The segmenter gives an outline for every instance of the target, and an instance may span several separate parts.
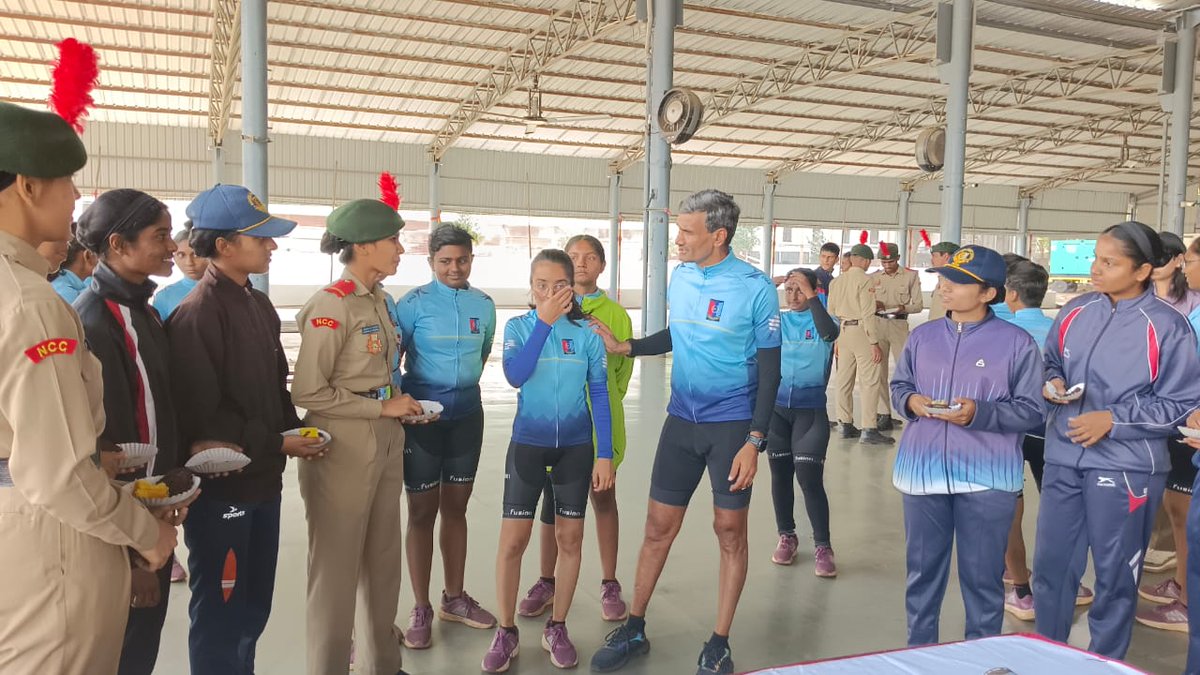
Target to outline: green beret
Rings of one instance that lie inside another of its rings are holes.
[[[347,242],[354,243],[368,243],[391,237],[398,233],[406,224],[396,211],[378,199],[359,199],[345,203],[334,210],[327,219],[326,227],[328,232]]]
[[[870,247],[864,244],[858,244],[851,247],[850,254],[853,256],[860,257],[869,260],[874,260],[874,253]]]
[[[0,102],[0,171],[28,177],[50,179],[71,176],[82,168],[87,163],[87,154],[81,139],[68,123],[55,113],[34,110],[13,104]]]
[[[959,250],[960,246],[958,244],[951,242],[940,242],[932,246],[931,251],[933,253],[937,253],[952,254]]]

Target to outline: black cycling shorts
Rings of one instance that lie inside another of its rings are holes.
[[[1198,470],[1192,462],[1193,454],[1195,450],[1183,443],[1181,439],[1173,438],[1167,440],[1171,466],[1168,476],[1166,488],[1175,492],[1189,495],[1193,495],[1193,486]]]
[[[594,449],[591,443],[559,448],[534,446],[511,441],[506,458],[503,518],[532,520],[547,477],[548,468],[558,517],[580,519],[584,518],[591,485]]]
[[[1026,434],[1023,438],[1022,445],[1022,452],[1024,460],[1029,464],[1039,495],[1042,488],[1045,463],[1045,438],[1040,436]],[[1017,493],[1019,497],[1023,497],[1023,489]]]
[[[686,507],[699,484],[702,475],[707,467],[713,496],[714,506],[729,510],[748,509],[751,497],[751,488],[735,493],[731,492],[729,477],[735,456],[745,444],[752,420],[710,423],[693,423],[669,414],[662,429],[652,472],[650,498],[666,505]]]
[[[484,416],[482,408],[472,414],[455,420],[438,420],[429,424],[405,426],[404,483],[407,491],[411,493],[421,493],[437,488],[441,483],[456,484],[469,484],[474,482],[480,460],[484,425]]]
[[[795,409],[776,406],[772,415],[766,453],[769,459],[791,458],[794,463],[825,464],[830,434],[827,412],[824,408],[818,409]]]

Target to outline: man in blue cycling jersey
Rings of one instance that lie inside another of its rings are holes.
[[[690,499],[707,467],[714,501],[714,527],[721,550],[717,625],[711,638],[704,646],[699,659],[699,674],[734,672],[728,635],[747,572],[747,514],[758,455],[766,446],[765,440],[780,380],[780,319],[778,294],[768,276],[732,255],[729,244],[736,230],[740,209],[731,196],[716,190],[705,190],[690,196],[681,204],[676,242],[681,263],[674,271],[667,294],[671,311],[668,329],[642,339],[619,342],[603,326],[596,326],[610,352],[632,356],[655,355],[673,351],[671,396],[653,468],[645,538],[639,556],[633,602],[628,622],[612,632],[592,660],[592,670],[604,672],[621,669],[630,658],[649,651],[644,616],[652,593],[683,520]]]

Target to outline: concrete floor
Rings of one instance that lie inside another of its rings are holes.
[[[812,574],[811,559],[803,557],[792,567],[778,567],[769,561],[776,539],[765,460],[761,460],[750,520],[751,569],[730,641],[739,672],[807,660],[902,647],[905,641],[904,552],[900,497],[889,481],[895,452],[835,439],[831,444],[825,477],[832,509],[832,537],[840,573],[836,580],[819,579]],[[648,634],[654,649],[625,672],[636,675],[693,672],[701,644],[711,633],[716,601],[717,557],[711,527],[711,496],[703,480],[648,612]],[[633,572],[645,517],[650,468],[666,404],[669,361],[643,358],[638,364],[626,403],[629,449],[618,482],[623,524],[619,571],[629,601],[632,596]],[[471,533],[467,590],[487,608],[495,608],[494,562],[499,528],[504,454],[515,409],[515,392],[505,383],[495,354],[482,382],[487,415],[484,452],[470,512]],[[295,675],[304,672],[305,529],[293,462],[285,478],[280,560],[273,615],[257,651],[259,675]],[[405,668],[412,674],[475,673],[493,633],[435,621],[431,650],[405,653]],[[599,564],[593,530],[589,523],[580,585],[568,624],[583,667],[613,625],[599,618]],[[1135,626],[1129,663],[1154,673],[1180,673],[1186,656],[1186,635]],[[156,674],[187,673],[187,587],[174,585]],[[541,620],[519,618],[523,650],[510,673],[557,673],[540,647]],[[952,579],[943,611],[942,640],[961,639],[965,620],[956,580]],[[1027,491],[1026,537],[1031,554],[1038,494]],[[537,577],[537,552],[532,544],[523,568],[522,590]],[[1071,644],[1086,648],[1088,637],[1085,612],[1078,612]],[[406,581],[397,622],[404,627],[413,600]],[[1031,632],[1034,625],[1005,616],[1004,632]],[[440,588],[440,560],[435,553],[434,590]],[[806,520],[798,493],[797,518],[803,530]]]

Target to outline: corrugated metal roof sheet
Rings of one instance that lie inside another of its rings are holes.
[[[461,103],[553,16],[576,5],[572,0],[506,0],[500,4],[466,0],[398,0],[384,5],[370,0],[272,0],[269,5],[270,113],[275,132],[428,145]],[[694,88],[707,100],[743,79],[786,73],[788,64],[816,64],[816,69],[795,68],[792,82],[767,87],[734,104],[732,113],[711,122],[675,153],[676,163],[765,168],[905,111],[939,103],[945,90],[932,63],[932,42],[928,39],[902,59],[888,58],[886,42],[870,43],[870,51],[822,63],[848,33],[874,29],[930,4],[911,0],[694,0],[686,3],[684,25],[676,34],[676,85]],[[0,97],[33,105],[45,100],[53,43],[71,35],[95,44],[101,56],[103,73],[94,120],[200,127],[208,126],[212,9],[209,0],[0,0]],[[640,138],[645,115],[645,27],[629,21],[545,64],[541,80],[543,113],[550,121],[527,136],[524,123],[528,83],[506,95],[455,143],[462,147],[611,159]],[[1117,7],[1089,0],[995,0],[979,6],[973,83],[987,87],[1016,73],[1043,70],[1075,60],[1098,60],[1121,50],[1101,43],[1153,45],[1169,13]],[[1155,67],[1116,91],[1110,86],[1081,87],[1065,95],[1049,91],[1021,103],[1002,101],[970,119],[969,148],[1001,144],[1123,107],[1155,105],[1159,74]],[[1136,148],[1156,148],[1157,129],[1117,130],[1107,138],[1083,138],[978,172],[992,180],[1027,180],[1056,168],[1083,167],[1114,156],[1123,141]],[[918,130],[910,128],[829,156],[808,170],[854,174],[903,176],[912,173],[911,144]],[[555,116],[606,113],[612,118],[575,123],[554,121]]]

